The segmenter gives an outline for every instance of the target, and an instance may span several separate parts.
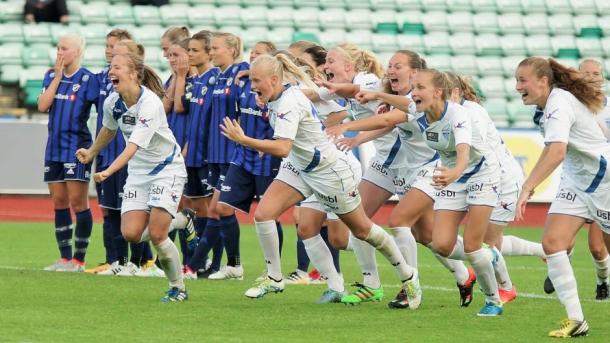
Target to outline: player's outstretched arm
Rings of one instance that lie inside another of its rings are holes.
[[[332,137],[337,137],[347,131],[369,131],[387,128],[392,128],[398,124],[408,120],[406,113],[395,108],[394,110],[378,115],[374,115],[364,119],[357,120],[327,128],[326,133]]]
[[[76,156],[79,161],[84,164],[88,164],[98,155],[100,150],[107,146],[111,140],[115,137],[117,131],[109,129],[106,127],[102,127],[95,141],[91,147],[87,149],[81,148],[76,151]]]
[[[236,120],[225,117],[223,123],[220,127],[224,136],[241,145],[247,146],[257,150],[258,151],[280,157],[287,157],[290,151],[291,151],[293,142],[288,139],[278,139],[272,140],[266,139],[264,140],[256,139],[246,136],[242,128]]]

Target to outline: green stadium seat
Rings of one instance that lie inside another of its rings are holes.
[[[447,54],[447,55],[451,54],[451,50],[449,42],[449,35],[445,32],[434,32],[424,36],[423,41],[424,39],[425,53],[428,54]]]
[[[302,40],[314,42],[319,43],[319,39],[317,35],[314,33],[297,31],[293,33],[292,40],[294,42]]]
[[[564,35],[560,36],[551,37],[551,44],[553,51],[553,55],[562,58],[574,58],[578,59],[580,56],[579,52],[577,48],[574,36]]]
[[[370,0],[348,0],[350,1],[346,1],[346,6],[348,10],[363,9],[368,10],[372,7],[371,6]]]
[[[597,14],[600,16],[608,15],[610,12],[610,2],[606,0],[595,0],[595,4],[597,9]]]
[[[143,25],[149,25],[154,24],[158,25],[161,21],[161,17],[159,8],[155,6],[133,6],[133,14],[136,24],[140,26]]]
[[[494,12],[498,11],[497,2],[497,0],[471,0],[471,6],[473,11],[477,13],[486,12]]]
[[[293,11],[293,25],[297,30],[316,29],[322,27],[318,20],[320,10],[316,8],[303,8],[298,10]]]
[[[578,15],[573,18],[573,21],[576,35],[583,37],[603,37],[603,31],[599,25],[598,17],[593,14],[584,14],[582,15]]]
[[[505,96],[507,92],[506,93],[504,82],[504,78],[496,76],[486,76],[479,79],[479,85],[485,97],[500,97]]]
[[[527,54],[527,50],[526,46],[525,37],[519,34],[511,34],[500,37],[500,43],[505,55],[513,55],[522,56]]]
[[[53,53],[53,61],[55,56],[54,49],[49,47],[49,45],[31,45],[23,48],[22,53],[22,65],[27,68],[33,66],[52,66],[51,53]]]
[[[215,6],[217,7],[234,6],[240,6],[241,8],[241,0],[216,0],[215,2]]]
[[[503,48],[501,44],[500,40],[497,35],[493,34],[483,34],[477,36],[475,40],[476,50],[477,55],[482,56],[503,56]]]
[[[435,11],[433,12],[429,12],[424,15],[422,19],[422,23],[423,23],[426,31],[429,32],[434,31],[438,31],[447,32],[449,29],[447,21],[447,14],[443,11]]]
[[[96,72],[101,68],[106,65],[105,54],[105,45],[91,45],[86,48],[83,57],[83,65],[86,65],[91,71]]]
[[[525,34],[526,30],[525,26],[523,22],[523,15],[514,13],[509,13],[507,14],[503,14],[498,17],[498,23],[500,31],[503,35],[510,34]]]
[[[550,38],[546,35],[532,35],[525,38],[528,55],[537,56],[549,56],[554,52],[551,45]]]
[[[23,24],[9,23],[0,24],[0,43],[15,42],[19,42],[19,43],[23,42],[23,31],[22,27],[24,26]]]
[[[272,30],[269,30],[266,37],[273,42],[279,47],[281,48],[289,46],[292,42],[293,36],[295,30],[291,27],[279,27]]]
[[[23,20],[24,1],[9,1],[7,2],[3,2],[0,6],[0,23],[15,22],[21,23]]]
[[[378,23],[396,23],[398,26],[398,19],[396,15],[396,12],[388,10],[378,10],[380,11],[373,12],[370,14],[371,18],[371,21],[373,29],[376,29]]]
[[[475,38],[472,33],[458,33],[451,36],[449,40],[451,51],[452,54],[461,55],[473,55],[476,53]]]
[[[19,61],[19,64],[4,64],[0,65],[0,84],[5,85],[17,85],[19,82],[19,77],[22,69],[21,65],[21,61]]]
[[[256,27],[267,27],[267,18],[266,14],[268,9],[265,7],[255,6],[257,7],[249,7],[245,9],[240,12],[241,26],[245,28]]]
[[[371,13],[369,10],[361,9],[355,9],[345,13],[345,17],[346,25],[347,29],[351,31],[358,30],[365,30],[372,31],[372,24]]]
[[[447,23],[449,27],[449,31],[454,34],[457,33],[474,32],[473,18],[471,12],[453,12],[447,16]]]
[[[609,12],[605,15],[599,18],[598,23],[599,26],[602,30],[604,36],[610,36],[610,12]]]
[[[314,9],[318,9],[320,8],[320,4],[318,0],[293,0],[292,2],[292,6],[297,9],[299,9],[299,11],[303,9],[308,9],[312,8]]]
[[[162,6],[160,9],[161,22],[163,26],[171,26],[186,25],[188,22],[188,17],[187,13],[191,10],[190,6],[183,4],[172,4],[170,5]]]
[[[398,23],[394,22],[381,22],[376,24],[375,31],[377,33],[387,34],[391,34],[396,35],[399,31],[399,27]]]
[[[399,35],[397,38],[398,44],[400,49],[405,49],[414,51],[419,52],[424,51],[424,43],[421,35]]]
[[[267,5],[267,0],[241,0],[240,3],[241,6],[245,8],[250,7],[258,7],[262,6],[266,7]]]
[[[591,38],[592,37],[599,38],[603,37],[603,32],[601,28],[599,27],[584,27],[580,28],[578,36],[582,37],[587,37]]]
[[[242,40],[246,46],[252,47],[257,42],[261,40],[267,40],[267,33],[269,30],[265,27],[253,27],[243,31],[241,36]]]
[[[347,23],[345,19],[347,12],[342,9],[335,8],[331,8],[323,11],[319,11],[318,20],[318,25],[326,30],[335,29],[347,30]]]
[[[93,24],[82,26],[80,30],[80,34],[84,37],[87,44],[105,44],[106,38],[107,33],[111,30],[107,25],[99,23],[100,24]]]
[[[404,21],[402,25],[401,31],[406,35],[412,35],[423,36],[425,33],[425,29],[423,24],[421,23],[416,23]]]
[[[507,106],[507,102],[505,98],[502,97],[498,98],[489,98],[484,101],[482,105],[488,112],[496,127],[501,128],[509,126],[509,116]]]
[[[572,9],[574,14],[577,15],[591,14],[595,15],[597,14],[597,10],[596,1],[594,0],[570,0],[570,5]],[[609,2],[605,1],[603,2],[607,3]]]
[[[499,34],[500,32],[500,28],[498,20],[498,17],[496,13],[486,12],[476,14],[476,20],[474,20],[474,31],[478,34],[488,33]]]
[[[451,70],[459,74],[468,76],[472,76],[477,74],[477,58],[473,55],[460,55],[458,56],[453,56],[450,61],[451,65]]]
[[[22,61],[22,53],[23,45],[20,43],[8,43],[0,45],[0,61],[1,61],[0,65],[6,64],[10,64],[14,65],[18,64],[21,65]]]
[[[566,14],[572,14],[572,8],[570,4],[570,0],[545,0],[548,13],[553,14],[565,13]]]
[[[276,7],[267,11],[267,25],[270,27],[293,27],[293,9],[290,7]]]
[[[521,5],[524,12],[529,14],[533,14],[537,13],[542,14],[546,14],[547,12],[546,3],[542,0],[521,0]]]
[[[523,17],[523,22],[526,32],[530,35],[537,34],[541,34],[548,35],[550,31],[549,28],[546,14],[531,14]]]
[[[533,117],[535,110],[535,106],[523,105],[522,100],[520,99],[514,99],[507,103],[507,108],[510,122],[512,127],[519,128],[532,128],[536,126],[533,122]]]
[[[447,9],[446,3],[445,0],[421,0],[421,4],[424,11],[428,12],[433,11],[446,11]]]
[[[133,34],[135,41],[136,41],[142,44],[146,47],[153,45],[158,45],[160,38],[163,33],[164,29],[160,26],[156,25],[145,25],[147,26],[134,27],[129,31]]]
[[[163,69],[163,64],[168,65],[163,57],[163,53],[161,49],[158,45],[151,45],[146,47],[145,52],[145,64],[146,64],[156,69]]]
[[[331,30],[326,30],[320,37],[320,44],[326,48],[330,48],[335,46],[341,43],[346,41],[346,35],[344,31],[339,29],[335,29]]]
[[[350,42],[358,46],[363,49],[372,50],[372,35],[370,30],[357,30],[353,31],[346,35],[346,39]]]
[[[576,38],[576,44],[578,49],[582,57],[593,57],[600,58],[604,56],[604,51],[600,39],[594,37],[590,38],[589,37],[585,38]]]
[[[36,97],[41,91],[42,85],[42,81],[46,72],[50,69],[48,66],[33,66],[33,67],[22,69],[19,78],[19,85],[21,88],[25,88],[28,81],[30,81],[31,86],[36,83],[34,82],[39,82],[40,86],[37,91]]]
[[[51,44],[52,40],[49,25],[46,23],[39,23],[35,24],[31,24],[23,25],[23,32],[24,42],[27,44]]]
[[[80,34],[81,30],[80,24],[72,24],[68,25],[58,24],[50,24],[51,43],[54,45],[58,44],[60,38],[64,35],[69,33],[73,33]],[[86,43],[90,43],[87,40]]]
[[[497,7],[501,12],[502,13],[518,13],[527,12],[527,8],[526,10],[522,5],[520,1],[516,0],[495,0]]]
[[[447,54],[436,54],[434,55],[427,55],[425,58],[427,65],[429,68],[433,68],[442,71],[446,71],[451,69],[451,62],[452,56],[451,56]]]
[[[24,105],[30,108],[37,107],[38,102],[38,98],[42,89],[43,81],[42,79],[35,80],[27,80],[25,84],[24,90],[25,94]]]
[[[227,26],[238,26],[242,25],[240,14],[242,10],[240,6],[230,5],[232,6],[223,6],[221,10],[217,10],[213,12],[215,27]]]
[[[82,25],[88,25],[98,23],[108,24],[108,16],[106,10],[109,4],[99,3],[92,3],[90,4],[83,4],[80,8],[80,16]]]
[[[397,35],[379,33],[381,34],[372,34],[372,47],[375,52],[395,52],[398,48],[398,44],[396,36]]]
[[[114,26],[118,25],[127,24],[134,24],[135,20],[132,6],[125,4],[117,4],[111,6],[107,8],[108,22],[109,24]]]
[[[484,56],[482,57],[477,57],[476,62],[477,72],[479,76],[504,76],[504,71],[502,65],[502,61],[500,57],[496,56]]]
[[[214,18],[213,14],[215,10],[213,6],[207,5],[199,5],[190,8],[192,9],[187,13],[188,21],[190,27],[197,27],[204,26],[209,27],[214,25]]]
[[[422,17],[425,15],[421,12],[416,10],[409,10],[409,11],[397,13],[396,16],[396,20],[402,27],[402,32],[409,34],[417,34],[422,35],[426,32],[422,23]]]
[[[509,78],[514,78],[514,75],[517,68],[519,64],[526,56],[508,56],[501,59],[502,63],[502,67],[504,75],[504,77]]]
[[[559,13],[561,14],[555,14],[548,17],[548,22],[551,34],[554,35],[575,35],[576,31],[573,22],[574,22],[573,18],[571,14]]]

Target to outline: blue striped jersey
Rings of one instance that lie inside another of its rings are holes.
[[[178,144],[183,148],[186,142],[189,122],[189,117],[187,112],[183,112],[179,113],[172,109],[167,115],[168,124],[170,129],[174,135]],[[185,83],[185,95],[191,90],[192,86],[192,77],[187,77]],[[165,85],[165,89],[168,88],[171,81],[172,75],[166,82]],[[189,105],[184,103],[184,96],[183,98],[183,102],[184,108]]]
[[[200,76],[193,78],[193,85],[190,96],[188,109],[191,120],[187,137],[188,147],[185,162],[187,167],[203,167],[207,162],[208,146],[210,115],[211,117],[212,92],[219,72],[219,68],[212,68]]]
[[[99,96],[99,87],[97,76],[85,68],[81,68],[70,76],[64,75],[58,87],[52,104],[49,109],[48,138],[45,153],[45,160],[59,162],[76,162],[75,151],[80,148],[88,148],[92,142],[92,137],[87,125],[92,104],[96,104]],[[43,92],[51,83],[55,75],[53,70],[49,70],[44,76],[43,85]]]
[[[102,170],[107,168],[124,149],[126,145],[122,134],[117,133],[110,143],[99,152],[96,162],[97,170]],[[108,77],[109,65],[97,74],[99,86],[99,96],[97,104],[97,115],[96,136],[98,135],[103,125],[103,105],[105,100],[113,90],[112,84]]]
[[[224,71],[219,74],[213,91],[212,100],[212,110],[209,130],[208,163],[230,163],[234,153],[235,143],[223,136],[219,127],[225,117],[229,117],[233,119],[237,119],[239,115],[237,105],[240,91],[239,82],[235,77],[240,71],[249,69],[249,65],[245,62],[241,62],[230,66]]]
[[[241,89],[239,99],[240,125],[247,136],[258,139],[272,139],[274,135],[274,131],[270,124],[266,106],[263,108],[258,107],[256,103],[256,93],[251,90],[251,83],[249,79],[245,77],[239,82]],[[231,163],[241,166],[246,170],[255,175],[266,176],[274,176],[276,173],[282,160],[269,154],[265,154],[261,155],[257,150],[247,147],[238,144],[235,149],[235,153]]]

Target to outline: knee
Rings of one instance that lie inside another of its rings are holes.
[[[567,251],[569,247],[558,239],[556,237],[545,235],[542,240],[542,244],[544,252],[548,255],[551,254],[555,253],[562,250],[566,250]]]
[[[258,207],[255,212],[254,215],[254,220],[257,222],[262,222],[271,220],[275,220],[277,218],[274,218],[266,211]]]
[[[608,252],[603,244],[602,245],[596,244],[594,244],[589,246],[590,251],[593,258],[598,261],[605,259],[608,254]]]
[[[330,243],[332,247],[339,250],[343,250],[347,249],[348,241],[347,235],[346,238],[340,237],[335,236],[337,235],[330,235],[330,233],[328,238]]]
[[[482,245],[481,242],[472,242],[464,240],[464,252],[466,253],[470,253],[478,250],[481,249]]]
[[[449,257],[453,251],[454,246],[446,243],[440,243],[434,242],[434,251],[438,254],[444,257]]]
[[[308,239],[313,237],[319,233],[319,227],[317,231],[313,225],[305,224],[303,225],[299,225],[298,228],[297,233],[299,238],[303,240]]]
[[[352,234],[357,238],[361,240],[367,240],[365,239],[369,236],[370,228],[369,230],[362,228],[349,228],[352,230]]]
[[[126,241],[130,242],[131,243],[136,243],[140,242],[142,234],[138,234],[135,230],[130,230],[132,229],[124,227],[122,229],[121,228],[122,234]]]
[[[405,226],[404,223],[405,222],[398,217],[400,216],[393,215],[389,217],[388,225],[392,228],[393,228]]]

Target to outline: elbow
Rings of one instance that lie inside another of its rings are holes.
[[[47,112],[48,110],[48,106],[45,105],[47,104],[44,104],[40,102],[39,102],[37,106],[37,110],[40,112]]]
[[[284,158],[288,157],[289,154],[291,149],[288,147],[284,147],[279,151],[279,155],[278,157]]]

